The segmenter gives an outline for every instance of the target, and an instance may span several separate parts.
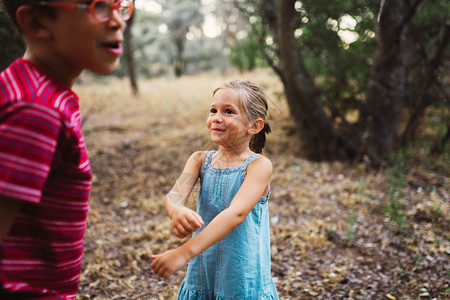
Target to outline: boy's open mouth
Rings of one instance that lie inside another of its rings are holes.
[[[113,49],[117,49],[121,46],[120,45],[119,43],[108,43],[104,44],[105,47]]]

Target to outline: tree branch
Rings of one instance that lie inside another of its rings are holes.
[[[405,19],[404,19],[402,24],[400,28],[401,28],[411,21],[412,17],[413,18],[417,11],[418,7],[424,0],[416,0],[411,7],[411,8],[407,14],[406,15]]]

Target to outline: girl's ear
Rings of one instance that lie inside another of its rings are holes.
[[[247,133],[252,135],[255,134],[259,133],[264,127],[264,121],[260,118],[257,119],[251,122],[247,131]]]
[[[26,34],[28,36],[36,38],[47,39],[51,38],[51,33],[44,24],[43,19],[44,16],[36,11],[32,6],[28,5],[22,5],[17,9],[16,14],[16,19],[22,33]]]

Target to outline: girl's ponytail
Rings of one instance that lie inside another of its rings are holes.
[[[266,142],[266,134],[269,134],[271,131],[270,125],[265,121],[264,122],[264,126],[262,130],[251,138],[250,143],[250,149],[256,153],[260,153],[261,154]]]

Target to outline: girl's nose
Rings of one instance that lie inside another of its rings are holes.
[[[221,123],[223,121],[222,117],[220,113],[217,113],[212,117],[212,121],[216,123]]]

